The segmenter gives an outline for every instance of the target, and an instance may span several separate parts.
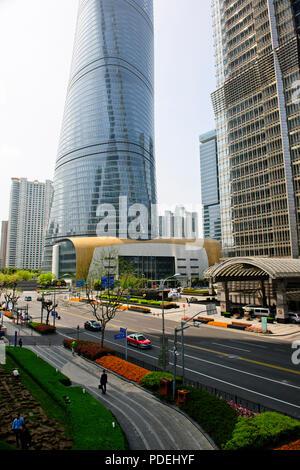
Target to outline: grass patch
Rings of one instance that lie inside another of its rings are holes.
[[[19,367],[25,371],[25,375],[21,370],[22,379],[36,400],[40,403],[47,413],[49,413],[58,421],[63,422],[65,427],[72,433],[73,439],[73,450],[124,450],[127,446],[123,433],[117,421],[111,412],[104,407],[101,403],[88,393],[82,394],[82,387],[72,387],[64,385],[69,379],[59,372],[49,364],[37,356],[31,351],[24,348],[17,348],[9,347],[7,350],[7,357],[17,363]],[[69,397],[70,404],[66,404],[65,396]],[[112,427],[112,422],[115,422],[115,428]]]

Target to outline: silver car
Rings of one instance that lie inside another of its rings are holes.
[[[291,322],[291,323],[296,324],[300,324],[300,314],[298,313],[289,313],[289,318]]]

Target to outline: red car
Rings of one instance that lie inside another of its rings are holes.
[[[137,333],[133,334],[131,334],[127,336],[127,341],[128,345],[131,345],[142,349],[151,348],[151,341],[144,336],[144,335]]]

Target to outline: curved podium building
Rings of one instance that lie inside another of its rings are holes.
[[[127,197],[128,205],[142,204],[148,208],[156,202],[155,162],[154,157],[154,138],[153,53],[154,46],[153,25],[153,9],[152,0],[80,0],[72,63],[54,177],[54,196],[46,240],[43,269],[51,271],[52,247],[57,240],[67,237],[89,237],[96,236],[96,229],[99,218],[97,211],[99,205],[111,204],[116,208],[117,221],[119,217],[119,198],[123,196]]]

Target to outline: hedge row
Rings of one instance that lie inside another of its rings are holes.
[[[105,347],[101,347],[100,343],[88,341],[78,340],[80,341],[73,340],[64,340],[63,343],[64,347],[71,350],[71,342],[75,341],[75,352],[80,355],[90,360],[94,361],[106,355],[113,355],[116,353],[113,349]]]
[[[43,323],[33,322],[29,322],[28,325],[30,327],[41,334],[52,334],[56,332],[56,328],[55,327],[51,325],[47,325]]]
[[[182,408],[192,419],[199,424],[202,428],[213,440],[220,449],[225,450],[272,449],[283,442],[291,442],[300,438],[300,422],[296,420],[275,412],[266,412],[258,415],[248,414],[251,417],[240,416],[236,408],[223,399],[209,394],[205,391],[191,387],[185,387],[184,389],[190,392],[189,398]],[[166,378],[173,379],[173,374],[162,372],[149,372],[141,381],[142,386],[154,392],[158,392],[161,378]],[[177,388],[180,383],[181,378],[176,378]]]

